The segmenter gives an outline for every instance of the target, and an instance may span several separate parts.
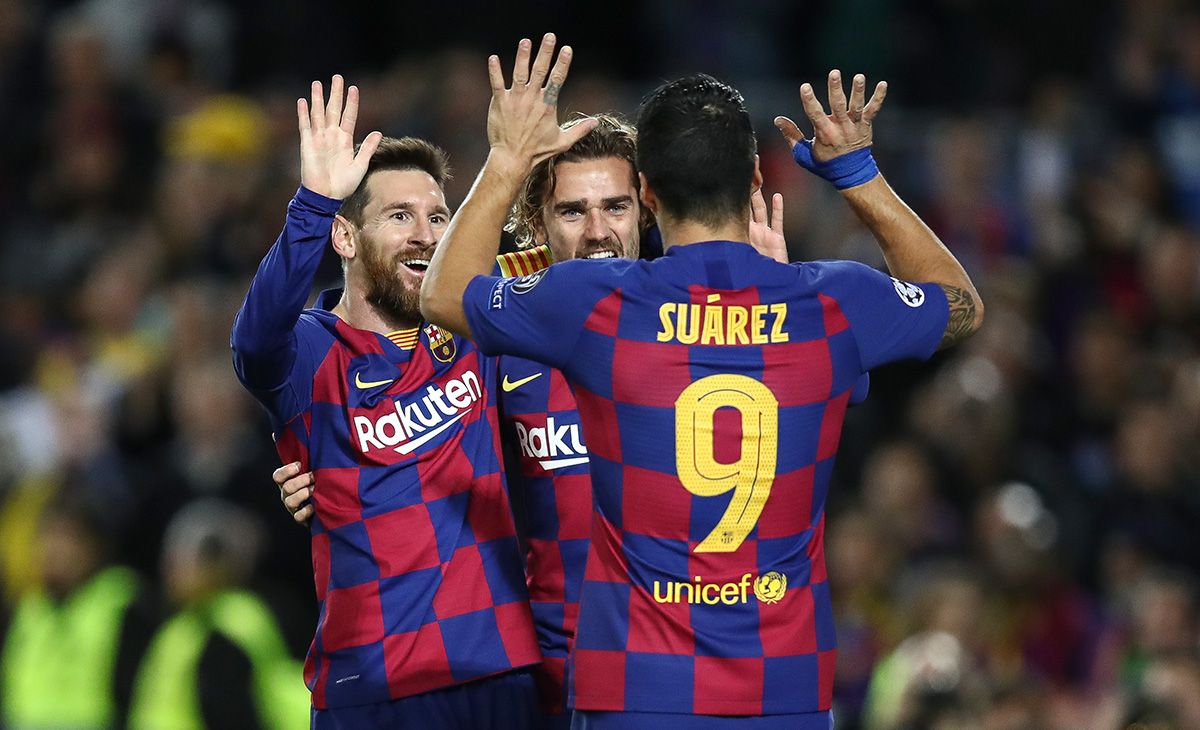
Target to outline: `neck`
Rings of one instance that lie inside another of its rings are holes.
[[[397,319],[384,314],[366,300],[363,288],[347,278],[339,303],[331,311],[350,326],[359,329],[386,335],[391,332],[417,327],[420,323],[420,319]]]
[[[689,219],[675,219],[660,212],[658,216],[659,229],[663,239],[664,251],[672,247],[717,240],[731,241],[749,243],[749,225],[748,212],[726,219],[715,225],[708,224]]]

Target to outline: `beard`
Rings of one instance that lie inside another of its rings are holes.
[[[384,256],[378,246],[364,237],[360,243],[361,255],[367,282],[365,296],[366,301],[387,321],[399,324],[417,323],[421,320],[419,286],[412,286],[402,274],[399,254],[391,259]]]

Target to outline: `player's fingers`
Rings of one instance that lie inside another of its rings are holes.
[[[828,98],[832,116],[839,121],[843,120],[847,118],[847,101],[842,84],[842,78],[839,69],[832,69],[828,76]]]
[[[282,498],[290,496],[303,489],[315,486],[315,479],[312,472],[308,472],[288,479],[280,486]]]
[[[564,46],[559,53],[553,69],[550,74],[550,78],[545,90],[543,100],[548,104],[552,105],[557,104],[559,94],[568,74],[573,55],[573,49],[569,46]]]
[[[310,118],[313,129],[320,129],[324,127],[324,121],[325,109],[322,84],[318,81],[313,81],[311,89]]]
[[[283,500],[284,504],[290,512],[294,512],[300,508],[306,500],[310,498],[312,494],[312,488],[306,487],[286,496]]]
[[[306,505],[292,514],[293,518],[295,522],[301,525],[307,525],[312,519],[314,512],[314,507],[311,505]]]
[[[862,116],[863,121],[870,123],[881,109],[887,94],[887,81],[879,81],[870,99],[864,108]]]
[[[594,129],[599,123],[598,119],[590,118],[577,123],[569,129],[563,131],[560,135],[560,144],[557,146],[562,150],[568,149]]]
[[[300,473],[300,466],[299,462],[291,462],[280,467],[274,470],[272,474],[272,479],[276,485],[282,488],[287,481]]]
[[[831,120],[817,99],[811,84],[804,83],[801,87],[800,93],[802,105],[807,116],[813,125],[815,133],[822,133],[827,134],[836,130],[836,126]]]
[[[804,139],[804,135],[794,121],[785,116],[778,116],[774,119],[774,123],[791,147],[794,147]]]
[[[529,79],[529,61],[531,50],[531,41],[528,39],[522,39],[519,43],[512,76],[513,83],[513,87],[523,86],[527,84]]]
[[[383,136],[381,132],[377,131],[373,131],[363,140],[355,157],[355,165],[360,167],[365,171],[370,160],[380,145]]]
[[[347,90],[345,108],[342,114],[340,126],[342,130],[348,133],[352,138],[357,120],[359,105],[359,87],[351,85]]]
[[[297,115],[299,131],[302,143],[306,142],[310,136],[311,128],[311,123],[307,100],[300,97],[297,101]]]
[[[865,76],[862,74],[857,74],[853,77],[849,105],[849,115],[851,120],[858,121],[861,117],[863,112],[865,95]]]
[[[499,57],[497,55],[493,55],[488,58],[488,71],[489,79],[493,95],[501,93],[505,90],[504,78]]]
[[[765,200],[762,193],[761,188],[754,190],[751,196],[751,221],[766,225],[767,223],[767,209]]]
[[[553,57],[556,43],[556,36],[552,33],[546,33],[541,41],[538,52],[533,64],[532,71],[529,81],[530,85],[540,88],[544,82]]]
[[[769,227],[776,232],[782,234],[784,226],[784,210],[783,195],[780,193],[775,193],[772,197],[772,212]]]
[[[326,111],[326,122],[330,127],[339,126],[341,122],[342,108],[344,92],[344,78],[339,74],[335,74],[331,80],[330,93]]]

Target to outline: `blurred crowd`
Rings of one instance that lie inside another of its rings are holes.
[[[572,111],[634,113],[639,95],[672,73],[704,69],[741,86],[756,121],[767,190],[785,195],[788,243],[794,259],[849,258],[883,266],[874,242],[834,192],[796,167],[769,121],[776,114],[801,115],[795,87],[835,66],[891,82],[888,104],[876,125],[876,155],[886,176],[967,267],[989,308],[986,326],[965,346],[920,365],[893,366],[873,373],[871,398],[848,414],[828,515],[827,551],[840,643],[835,710],[840,728],[1200,728],[1200,212],[1200,8],[1183,0],[1071,3],[1026,23],[1034,8],[972,1],[795,3],[619,2],[598,8],[534,2],[529,13],[456,27],[436,22],[416,3],[319,5],[209,0],[0,0],[0,382],[0,590],[9,621],[29,595],[65,596],[107,566],[118,566],[141,585],[136,610],[171,616],[196,600],[178,588],[195,561],[172,559],[172,535],[212,532],[193,547],[200,563],[224,566],[206,592],[249,589],[273,614],[289,653],[301,658],[316,619],[307,533],[286,515],[269,473],[278,464],[266,419],[234,379],[228,348],[229,325],[258,262],[276,236],[299,178],[294,103],[311,79],[342,71],[363,90],[359,130],[423,136],[447,149],[457,172],[446,198],[460,202],[486,152],[487,56],[551,25],[579,55],[563,101]],[[330,254],[321,279],[335,286],[340,270]]]

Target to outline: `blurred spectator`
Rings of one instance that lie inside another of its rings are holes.
[[[179,610],[154,637],[137,675],[129,726],[137,730],[177,730],[181,728],[277,728],[302,727],[307,721],[309,702],[299,663],[290,657],[274,616],[262,600],[239,587],[251,576],[263,534],[250,514],[212,498],[189,503],[170,523],[164,547],[163,570],[169,600]]]
[[[4,726],[14,728],[125,728],[124,720],[130,706],[135,670],[153,634],[156,616],[142,590],[141,581],[132,570],[111,564],[111,539],[100,507],[73,491],[55,496],[42,512],[38,538],[40,550],[40,586],[19,598],[5,636],[0,662],[0,719]]]

